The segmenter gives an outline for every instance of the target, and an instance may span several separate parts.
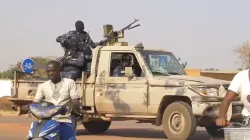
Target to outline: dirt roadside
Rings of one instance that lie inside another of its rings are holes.
[[[5,97],[1,97],[0,100],[0,110],[8,111],[12,111],[11,106],[12,105],[14,104],[10,101],[6,99],[10,97],[8,96],[3,96]]]
[[[19,111],[18,113],[18,111],[15,111],[10,107],[15,104],[13,103],[6,98],[9,98],[9,96],[3,96],[5,97],[1,97],[0,100],[0,116],[18,116]]]
[[[150,124],[137,124],[136,121],[116,121],[112,122],[111,126],[108,131],[102,134],[96,134],[98,135],[91,134],[84,129],[83,125],[79,124],[78,127],[77,136],[77,140],[102,140],[106,138],[106,139],[111,140],[168,140],[163,131],[162,132],[162,127],[157,127]],[[30,125],[32,121],[32,119],[28,119],[25,117],[0,117],[0,140],[19,140],[26,139]],[[209,137],[208,133],[203,129],[205,128],[197,128],[197,132],[196,133],[190,140],[212,140],[210,135]],[[220,139],[212,139],[215,140],[222,140]]]

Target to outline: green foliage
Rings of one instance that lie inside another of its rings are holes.
[[[238,57],[239,61],[238,63],[241,63],[242,67],[241,65],[242,69],[248,69],[250,66],[250,41],[246,41],[244,42],[239,46],[235,47],[234,47],[232,51],[233,51],[234,54]]]
[[[0,73],[0,79],[13,79],[14,77],[14,73],[15,69],[17,71],[22,71],[21,66],[21,64],[23,60],[21,60],[17,62],[16,65],[11,65],[9,69],[5,71],[1,72]],[[51,60],[53,60],[53,58],[51,57],[31,57],[35,62],[36,63],[46,63]],[[40,70],[35,73],[38,73],[34,76],[38,76],[38,75],[42,77],[45,76],[45,72],[44,70]],[[24,76],[24,74],[19,74],[19,78]]]
[[[179,63],[181,63],[182,67],[185,68],[186,68],[187,64],[187,62],[182,63],[181,60],[181,58],[178,58]]]
[[[11,69],[7,70],[3,72],[0,73],[0,79],[13,79],[14,77],[14,69]]]

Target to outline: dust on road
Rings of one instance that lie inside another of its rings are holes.
[[[106,138],[110,140],[167,140],[167,138],[162,130],[162,127],[157,127],[150,124],[138,124],[134,122],[136,121],[125,121],[121,122],[112,122],[110,129],[105,133],[100,135],[91,135],[85,130],[84,129],[82,125],[78,125],[77,139],[80,140],[102,140]],[[29,120],[28,121],[27,116],[15,117],[8,117],[4,116],[6,117],[0,117],[0,139],[3,140],[7,139],[16,140],[25,140],[27,135],[30,123],[33,120]],[[211,136],[207,134],[207,132],[200,128],[197,128],[197,131],[195,135],[192,139],[193,140],[208,140],[212,137]]]

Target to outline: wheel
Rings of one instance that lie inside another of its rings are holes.
[[[91,121],[87,122],[84,122],[83,125],[86,130],[91,133],[94,134],[104,133],[109,128],[111,124],[111,121]]]
[[[195,117],[192,112],[192,109],[190,105],[184,102],[180,101],[176,102],[174,102],[169,105],[168,106],[165,110],[163,114],[162,120],[163,124],[163,129],[165,134],[169,139],[170,140],[186,140],[188,139],[195,133],[197,125],[197,121]]]
[[[212,123],[211,125],[207,126],[205,126],[206,131],[212,136],[214,137],[223,138],[224,136],[224,130],[220,128],[224,128],[219,126],[218,126],[214,123],[216,122]],[[222,130],[219,130],[220,129]]]

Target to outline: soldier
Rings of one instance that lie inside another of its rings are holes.
[[[121,61],[122,63],[115,67],[115,68],[112,75],[113,76],[117,77],[121,77],[125,75],[125,67],[130,67],[131,65],[132,60],[131,56],[127,54],[123,54],[121,58]]]
[[[92,56],[92,52],[91,48],[95,48],[97,45],[93,42],[88,33],[84,31],[84,23],[81,21],[77,21],[75,24],[76,31],[70,31],[67,33],[56,38],[56,41],[60,43],[64,49],[65,51],[65,55],[70,53],[70,57],[65,57],[65,58],[61,60],[61,65],[63,68],[61,73],[63,78],[70,78],[74,80],[76,80],[80,75],[84,65],[85,65],[86,61],[91,61]]]
[[[92,55],[92,52],[90,48],[91,47],[92,49],[96,47],[97,45],[98,44],[94,43],[88,33],[84,31],[84,24],[81,20],[75,22],[75,31],[70,31],[67,33],[58,37],[57,37],[56,41],[61,43],[63,45],[71,45],[71,43],[76,44],[78,45],[80,50],[84,52],[85,55]],[[74,42],[67,42],[68,38],[69,39],[73,37],[76,38],[77,42],[73,43]]]
[[[62,69],[62,70],[61,74],[62,78],[69,78],[74,80],[75,82],[80,75],[81,75],[82,69],[84,65],[85,61],[84,63],[85,57],[84,59],[84,54],[83,52],[78,50],[75,50],[70,52],[72,52],[72,55],[70,57],[66,57],[61,60],[60,62]]]

